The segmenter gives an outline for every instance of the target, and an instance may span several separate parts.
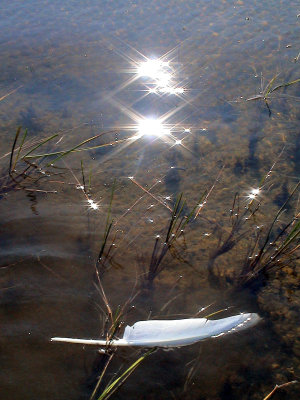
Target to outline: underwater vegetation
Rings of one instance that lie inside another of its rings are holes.
[[[272,112],[269,103],[272,97],[271,98],[272,93],[273,93],[279,89],[283,88],[296,84],[300,82],[300,78],[274,86],[279,74],[276,74],[267,84],[267,85],[264,84],[264,80],[262,74],[261,77],[261,92],[258,94],[247,98],[247,101],[262,100],[264,101],[269,113],[270,118],[272,114]]]
[[[290,190],[288,196],[268,223],[259,228],[257,223],[263,204],[263,194],[272,190],[271,180],[278,158],[256,187],[252,190],[244,201],[239,193],[234,193],[228,222],[212,221],[203,214],[203,210],[209,206],[210,197],[213,197],[216,182],[201,194],[197,203],[189,207],[182,193],[177,196],[172,207],[164,207],[168,213],[168,220],[161,223],[160,232],[155,238],[149,238],[154,243],[151,254],[138,253],[136,259],[139,270],[131,295],[124,303],[115,309],[111,306],[106,293],[104,281],[116,269],[125,267],[122,262],[122,251],[115,248],[118,241],[116,225],[118,217],[114,218],[113,213],[115,194],[119,184],[116,178],[113,183],[108,203],[108,209],[94,269],[94,285],[104,305],[102,312],[104,340],[84,341],[102,347],[97,354],[97,376],[90,399],[106,399],[113,395],[126,381],[142,362],[157,350],[163,338],[155,330],[155,323],[171,326],[168,332],[169,347],[178,346],[189,343],[188,334],[176,345],[176,330],[171,327],[172,321],[150,319],[143,322],[138,322],[128,329],[120,340],[120,333],[129,313],[134,312],[133,306],[138,299],[155,297],[156,283],[169,266],[171,258],[186,264],[185,258],[189,251],[189,239],[203,223],[213,226],[214,237],[205,266],[208,280],[213,287],[224,288],[237,293],[243,288],[250,288],[255,291],[269,283],[278,271],[289,266],[293,267],[299,260],[300,230],[299,212],[294,207],[294,200],[299,194],[299,182]],[[58,182],[65,182],[67,175],[72,177],[73,171],[61,163],[66,156],[71,156],[79,152],[106,146],[102,144],[84,147],[89,143],[109,133],[101,133],[65,150],[56,150],[59,140],[58,135],[53,135],[37,142],[28,141],[28,133],[26,129],[21,136],[22,129],[18,127],[9,157],[8,170],[4,171],[1,181],[1,194],[17,190],[54,194],[58,191],[52,187]],[[142,353],[129,367],[105,384],[106,376],[109,366],[118,353],[118,345],[124,342],[128,346],[154,347],[150,350]],[[92,201],[93,185],[93,177],[91,172],[86,178],[85,170],[88,166],[81,161],[77,169],[82,177],[73,184],[74,189],[79,189],[92,210],[97,210],[97,204]],[[243,262],[238,269],[222,272],[216,266],[217,260],[237,248],[243,243],[247,243]],[[197,320],[205,331],[201,339],[224,333],[213,326],[218,320],[209,319],[224,310],[218,310],[204,318],[181,320],[190,323]],[[197,369],[197,358],[189,370],[185,386],[186,391]],[[269,399],[277,390],[296,382],[292,381],[275,387],[265,399]],[[229,331],[239,325],[241,316],[237,316],[239,322],[224,329]],[[256,314],[245,314],[245,318],[253,317],[256,322]],[[151,345],[149,336],[158,335]],[[38,155],[35,151],[47,148],[45,152]],[[165,314],[163,305],[160,319]],[[234,317],[227,317],[219,321],[225,321]],[[50,146],[57,139],[55,146]],[[157,198],[157,204],[162,202]],[[191,330],[188,326],[186,333]],[[59,341],[67,340],[54,338]]]

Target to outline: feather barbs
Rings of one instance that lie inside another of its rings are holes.
[[[57,337],[51,338],[51,341],[56,341],[92,345],[105,346],[109,345],[114,346],[128,346],[153,347],[179,347],[189,345],[208,338],[221,336],[246,329],[257,324],[261,320],[257,313],[244,313],[238,315],[216,320],[209,320],[205,318],[196,318],[176,320],[154,320],[138,321],[132,326],[126,326],[122,339],[113,339],[109,341],[104,340],[84,339],[63,338]]]

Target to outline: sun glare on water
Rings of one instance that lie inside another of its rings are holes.
[[[147,77],[153,79],[153,83],[154,87],[149,87],[149,93],[153,93],[158,94],[158,93],[165,94],[184,94],[184,88],[178,87],[173,86],[174,82],[172,83],[174,77],[173,70],[170,65],[168,61],[162,61],[158,59],[148,59],[148,60],[139,64],[137,68],[137,75],[140,77]]]
[[[159,60],[155,59],[150,59],[145,62],[140,63],[138,67],[138,74],[140,77],[144,76],[154,78],[152,79],[159,80],[163,77],[168,80],[171,78],[171,74],[167,71],[169,64],[168,62],[163,62]]]
[[[99,209],[99,205],[91,199],[89,199],[87,200],[88,206],[88,208],[93,210],[97,210]]]
[[[144,119],[138,122],[138,133],[140,137],[145,136],[151,136],[162,137],[169,134],[170,132],[163,124],[159,119]]]

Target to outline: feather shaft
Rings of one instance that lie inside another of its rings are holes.
[[[130,346],[153,347],[179,347],[189,345],[208,338],[217,337],[246,329],[255,325],[261,320],[257,313],[247,313],[216,320],[208,320],[204,318],[196,318],[177,320],[150,320],[137,322],[132,326],[126,326],[122,339],[114,339],[110,341],[102,340],[53,337],[50,341],[84,344],[84,345],[111,346]]]

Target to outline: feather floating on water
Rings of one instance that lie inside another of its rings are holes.
[[[150,320],[137,322],[132,326],[126,326],[122,339],[113,339],[109,341],[104,340],[84,339],[53,337],[50,341],[74,343],[88,345],[107,346],[105,345],[116,346],[131,346],[154,347],[179,347],[189,345],[210,337],[216,337],[234,332],[240,331],[255,325],[261,320],[257,313],[247,313],[216,320],[208,320],[205,318],[196,318],[177,320]]]

